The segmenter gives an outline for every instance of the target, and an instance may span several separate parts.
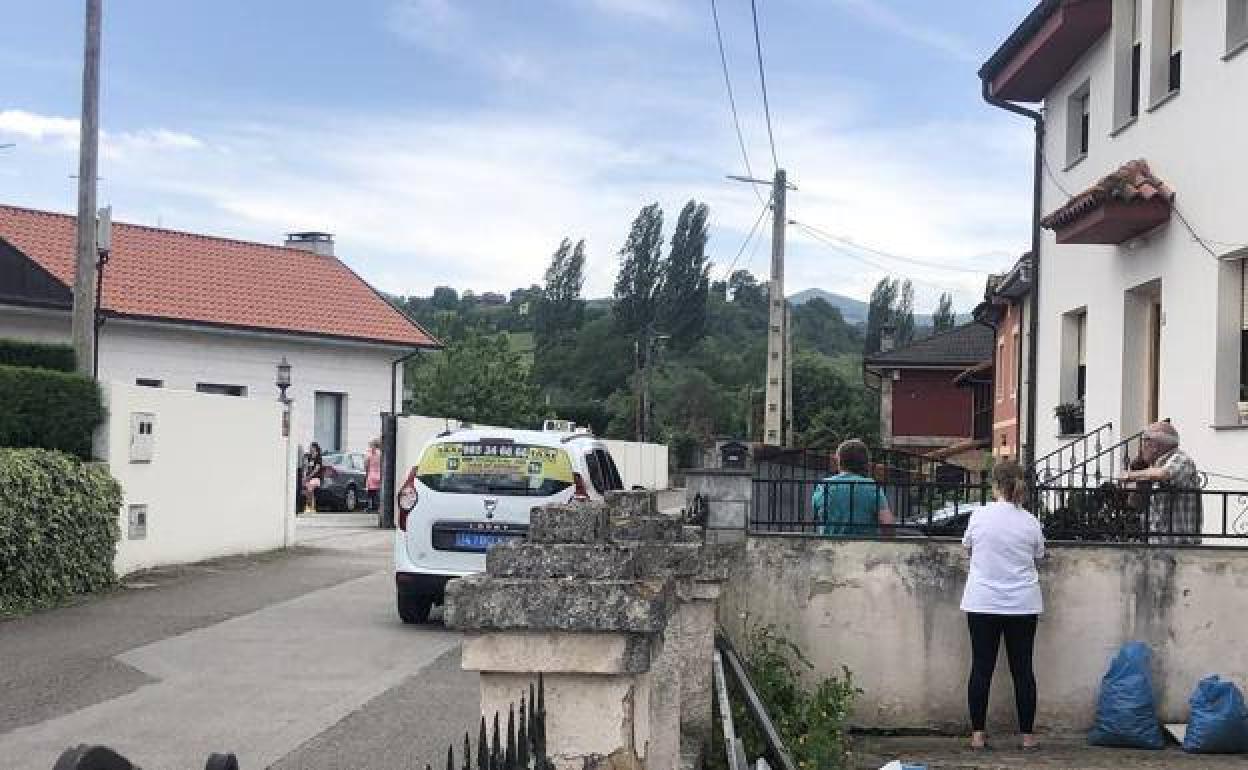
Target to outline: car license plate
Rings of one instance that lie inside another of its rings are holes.
[[[514,535],[492,534],[485,534],[466,532],[456,532],[454,540],[455,548],[484,552],[494,545],[511,541],[515,539]]]

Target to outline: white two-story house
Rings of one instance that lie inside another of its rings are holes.
[[[1035,367],[1027,372],[1036,392],[1035,456],[1040,457],[1064,444],[1053,411],[1060,403],[1083,402],[1086,432],[1108,425],[1102,435],[1117,442],[1157,419],[1171,419],[1200,467],[1210,473],[1210,487],[1241,488],[1248,476],[1248,199],[1248,0],[1043,0],[980,70],[988,101],[1026,107],[1043,115],[1042,162],[1037,164],[1040,220]]]
[[[290,437],[303,448],[315,440],[327,451],[363,451],[381,429],[380,413],[396,409],[402,390],[402,359],[441,344],[392,305],[333,254],[333,238],[326,233],[297,233],[280,246],[118,223],[112,228],[112,251],[102,269],[99,302],[98,375],[101,380],[141,386],[195,391],[223,396],[278,400],[277,367],[284,361],[292,367],[287,395],[293,402]],[[0,338],[68,343],[75,267],[75,217],[0,204]]]

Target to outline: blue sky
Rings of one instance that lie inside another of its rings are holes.
[[[424,295],[440,284],[498,292],[539,281],[553,247],[564,235],[588,239],[587,294],[609,294],[623,237],[639,207],[662,202],[671,222],[683,201],[696,197],[712,207],[711,255],[721,278],[761,211],[748,187],[723,178],[744,170],[728,110],[708,0],[215,0],[105,0],[100,203],[112,203],[116,219],[269,242],[294,229],[336,232],[340,255],[387,292]],[[836,253],[791,226],[786,286],[790,293],[813,286],[863,298],[888,267],[915,278],[919,310],[929,310],[941,288],[954,290],[963,309],[974,303],[987,270],[1006,267],[1028,242],[1030,126],[981,103],[977,66],[1031,8],[1030,0],[758,0],[778,156],[800,190],[790,195],[789,217],[877,250],[938,262],[955,269],[916,268],[869,252]],[[0,152],[0,202],[66,211],[74,207],[83,3],[23,0],[6,4],[0,39],[0,139],[18,146]],[[718,0],[749,157],[758,176],[772,171],[759,91],[748,0]],[[737,262],[763,277],[767,270],[766,240],[758,237]]]

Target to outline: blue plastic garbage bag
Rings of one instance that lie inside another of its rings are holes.
[[[1183,743],[1183,750],[1190,753],[1229,754],[1248,752],[1248,713],[1242,693],[1234,683],[1222,680],[1216,675],[1201,680],[1189,700],[1190,708],[1190,717]]]
[[[1165,743],[1156,714],[1151,668],[1151,652],[1143,642],[1129,642],[1123,646],[1113,660],[1102,681],[1094,726],[1087,737],[1092,745],[1161,750]]]

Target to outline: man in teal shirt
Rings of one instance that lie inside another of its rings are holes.
[[[891,534],[895,521],[886,496],[869,474],[870,457],[866,445],[860,440],[852,439],[842,443],[837,449],[838,473],[821,481],[812,494],[812,506],[822,535],[872,537],[881,535],[881,525],[885,534]]]

